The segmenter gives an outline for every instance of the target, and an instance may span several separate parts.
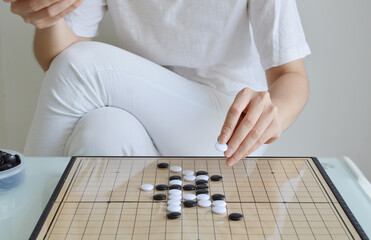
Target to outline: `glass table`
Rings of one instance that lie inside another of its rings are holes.
[[[16,239],[14,240],[28,239],[36,224],[62,174],[70,159],[69,157],[26,157],[25,161],[26,165],[25,179],[19,186],[4,193],[0,193],[0,239],[5,240]],[[365,191],[365,186],[360,185],[357,178],[346,163],[346,159],[340,158],[319,158],[320,161],[331,179],[366,233],[370,238],[371,234],[371,200]]]

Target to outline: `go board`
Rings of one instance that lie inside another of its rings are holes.
[[[224,158],[199,157],[73,157],[66,169],[30,238],[31,239],[182,239],[357,239],[368,239],[316,158],[247,158],[232,167],[226,166]],[[208,182],[210,194],[220,193],[225,195],[227,212],[223,214],[214,214],[210,208],[195,207],[191,208],[182,207],[180,219],[167,219],[166,201],[154,201],[153,195],[160,192],[155,189],[149,192],[139,190],[142,184],[168,184],[169,176],[174,174],[167,168],[163,169],[156,166],[161,162],[167,162],[171,166],[177,166],[194,171],[203,170],[208,171],[209,175],[218,174],[223,177],[221,182]],[[241,221],[230,221],[227,215],[232,212],[241,213],[245,216]]]

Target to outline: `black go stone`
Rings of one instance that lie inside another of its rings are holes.
[[[169,180],[181,180],[181,176],[177,175],[173,175],[169,177]]]
[[[243,215],[239,213],[233,213],[229,214],[229,219],[233,221],[238,221],[243,219]]]
[[[165,200],[166,199],[166,195],[164,194],[155,194],[153,197],[154,200]]]
[[[168,219],[176,219],[180,217],[181,215],[181,213],[179,212],[171,212],[167,214]]]
[[[192,184],[187,184],[183,186],[183,189],[187,191],[190,191],[195,190],[195,186]]]
[[[200,170],[202,171],[198,171],[196,172],[196,176],[201,175],[208,175],[208,172],[206,171]]]
[[[156,185],[155,189],[156,187],[156,190],[161,191],[167,190],[169,187],[165,184],[160,184]]]
[[[222,180],[222,176],[218,175],[213,175],[210,177],[211,181],[221,181]]]
[[[190,208],[191,207],[195,207],[196,205],[196,201],[190,200],[185,200],[183,203],[184,206]]]
[[[209,191],[206,189],[201,189],[196,191],[196,195],[203,194],[209,194]]]
[[[182,189],[181,185],[175,184],[174,185],[170,185],[169,188],[169,190],[174,189],[182,190],[180,189]]]
[[[196,181],[196,185],[199,185],[206,184],[209,182],[207,180],[201,179]]]
[[[197,190],[204,189],[208,189],[208,185],[202,184],[200,185],[196,185],[195,189]]]
[[[157,166],[159,168],[168,168],[169,166],[169,164],[165,162],[160,162],[162,163],[158,163]]]
[[[221,194],[214,194],[213,193],[212,198],[214,201],[219,200],[224,200],[225,198],[225,196]]]

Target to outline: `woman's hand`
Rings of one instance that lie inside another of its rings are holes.
[[[15,14],[20,15],[26,23],[30,23],[41,29],[49,27],[53,25],[66,15],[71,12],[75,9],[81,4],[82,0],[4,0],[4,2],[11,2],[11,12]]]
[[[256,150],[265,143],[270,143],[276,140],[280,136],[282,131],[278,109],[272,102],[269,92],[256,92],[248,88],[243,88],[237,95],[228,112],[218,140],[221,143],[228,143],[228,148],[224,155],[227,157],[227,164],[231,166],[235,164],[243,158],[247,156]]]

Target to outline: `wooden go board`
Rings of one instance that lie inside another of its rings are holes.
[[[73,157],[65,171],[30,238],[31,239],[182,239],[351,239],[368,239],[360,226],[316,158],[246,158],[233,167],[226,166],[224,158],[198,157]],[[152,196],[160,191],[154,190],[149,192],[141,191],[140,186],[146,182],[153,185],[168,184],[168,176],[175,174],[168,169],[157,168],[158,162],[167,162],[171,166],[177,165],[194,171],[205,170],[211,174],[220,174],[223,178],[222,182],[208,182],[210,194],[220,193],[225,195],[227,204],[227,214],[214,214],[209,208],[194,207],[181,209],[181,218],[171,220],[166,217],[166,201],[154,201]],[[242,213],[245,217],[239,221],[230,221],[227,215],[232,212]]]

